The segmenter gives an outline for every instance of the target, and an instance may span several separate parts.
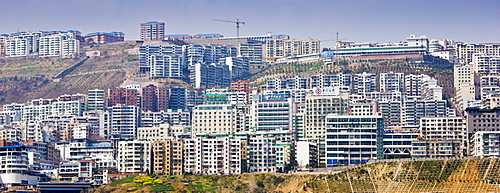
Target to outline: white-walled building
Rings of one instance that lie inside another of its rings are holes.
[[[476,132],[472,135],[470,145],[472,146],[471,149],[471,155],[474,156],[484,158],[499,158],[500,156],[500,131],[480,131]]]
[[[244,147],[240,139],[232,139],[228,137],[211,138],[197,137],[198,138],[184,140],[184,172],[187,173],[207,175],[225,174],[227,175],[238,174],[242,174],[242,149]]]
[[[404,73],[395,73],[392,72],[388,73],[380,73],[380,92],[404,92],[404,82],[405,78]]]
[[[325,132],[326,143],[325,147],[326,151],[326,166],[331,167],[337,164],[360,164],[369,162],[371,160],[382,158],[383,154],[383,119],[378,116],[354,116],[328,115],[326,118],[326,134]]]
[[[248,172],[276,172],[276,141],[274,137],[267,136],[261,135],[251,136],[248,140],[248,161],[247,159],[248,165]]]
[[[261,95],[258,97],[252,99],[251,114],[251,126],[253,130],[260,131],[283,131],[292,130],[292,122],[293,104],[290,98],[286,99],[284,95],[276,94],[272,94],[268,95]]]
[[[152,142],[148,141],[139,141],[133,140],[135,141],[122,141],[118,142],[117,151],[118,149],[117,160],[118,164],[117,168],[119,172],[151,172],[151,165],[152,161],[151,160]]]

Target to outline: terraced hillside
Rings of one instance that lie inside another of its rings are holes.
[[[83,51],[99,51],[98,56],[92,57],[84,57],[76,59],[44,58],[0,58],[0,104],[16,102],[25,102],[34,98],[49,98],[56,97],[63,94],[86,93],[88,89],[106,89],[120,86],[123,82],[137,72],[138,66],[138,56],[126,50],[135,48],[140,44],[133,42],[125,42],[123,43],[112,44],[89,48],[84,48]]]
[[[418,161],[393,161],[371,163],[333,175],[327,174],[316,175],[298,174],[245,174],[234,176],[196,176],[192,175],[172,176],[158,176],[154,175],[147,177],[132,176],[101,187],[95,191],[100,193],[143,192],[373,192],[382,193],[403,192],[407,193],[418,192],[436,193],[441,192],[500,192],[500,159],[450,159],[446,160]]]
[[[118,55],[116,56],[112,56],[92,57],[63,77],[56,81],[52,81],[40,88],[26,94],[27,99],[34,98],[52,98],[63,94],[72,93],[85,93],[90,89],[106,89],[118,87],[129,77],[138,71],[138,63],[134,60],[128,60],[124,56]]]
[[[0,58],[0,78],[17,77],[32,77],[36,76],[41,77],[51,77],[73,64],[81,60],[82,59],[74,59],[52,58]]]

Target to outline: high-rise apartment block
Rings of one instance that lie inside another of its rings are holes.
[[[268,39],[264,42],[266,63],[273,64],[276,60],[280,58],[292,57],[300,55],[314,54],[320,52],[320,41],[311,39],[307,40],[283,39]]]
[[[155,174],[164,175],[179,175],[183,174],[183,154],[184,146],[182,141],[166,140],[162,140],[160,141],[156,141],[152,143],[152,152],[151,150],[152,155],[151,162],[152,170]]]
[[[476,53],[472,55],[472,61],[471,63],[474,69],[474,72],[478,74],[485,75],[500,75],[500,55],[493,55],[482,53]]]
[[[404,90],[404,74],[402,73],[395,73],[391,72],[389,73],[381,73],[380,76],[380,92],[403,92]]]
[[[150,141],[137,141],[122,141],[118,142],[118,146],[117,148],[118,152],[117,157],[118,166],[117,168],[119,172],[151,172],[151,156],[152,146]]]
[[[152,85],[147,85],[149,86],[142,87],[141,90],[141,110],[145,112],[149,112],[147,111],[154,112],[163,111],[169,109],[168,107],[170,90],[168,88],[164,87],[159,87]]]
[[[134,89],[118,88],[108,89],[108,97],[107,95],[108,101],[108,107],[110,107],[118,104],[139,106],[138,105],[139,99],[139,94],[138,90]]]
[[[87,101],[87,108],[86,108],[88,111],[99,110],[103,111],[107,106],[106,107],[106,102],[105,91],[103,90],[95,89],[93,90],[88,90]]]
[[[353,78],[353,93],[355,94],[359,94],[361,95],[367,92],[375,92],[377,87],[376,88],[377,79],[377,75],[375,74],[363,72],[362,74],[355,74]]]
[[[50,57],[73,58],[79,57],[80,45],[80,32],[71,30],[66,32],[57,31],[49,32],[39,31],[41,32],[22,32],[14,33],[5,38],[5,57]]]
[[[131,105],[118,104],[111,107],[110,112],[111,110],[111,134],[114,139],[119,138],[127,138],[132,139],[136,138],[137,134],[137,129],[139,125],[139,110],[137,106]]]
[[[242,141],[239,139],[232,139],[228,137],[212,138],[196,137],[198,138],[184,140],[184,172],[186,173],[211,175],[220,174],[242,174]]]
[[[487,55],[500,56],[500,44],[496,43],[473,44],[464,43],[457,43],[455,49],[456,57],[459,59],[463,59],[464,63],[467,64],[473,61],[473,55],[478,53],[482,53]]]
[[[207,104],[194,107],[193,111],[193,115],[192,134],[194,135],[197,133],[224,133],[229,134],[239,132],[243,132],[245,124],[244,123],[245,117],[243,113],[242,108],[238,108],[238,105],[232,104]]]
[[[141,28],[141,40],[145,41],[154,40],[163,40],[165,37],[165,23],[156,21],[149,21],[151,22],[142,23],[140,24]]]

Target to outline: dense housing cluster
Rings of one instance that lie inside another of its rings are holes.
[[[85,181],[98,185],[107,183],[109,173],[150,173],[166,175],[190,174],[209,175],[230,175],[251,172],[285,172],[316,167],[334,167],[340,165],[361,164],[380,159],[403,158],[446,158],[467,156],[488,157],[500,157],[500,111],[499,44],[470,44],[444,40],[430,40],[424,36],[411,36],[403,43],[358,43],[337,41],[337,46],[320,52],[318,40],[295,40],[286,35],[227,37],[218,34],[178,35],[165,35],[165,24],[161,22],[141,23],[141,45],[138,49],[139,75],[150,79],[165,78],[186,80],[191,83],[189,88],[159,86],[155,84],[126,84],[120,88],[88,90],[86,94],[67,94],[51,99],[35,99],[22,103],[3,104],[0,114],[0,160],[4,160],[0,173],[3,184],[34,184],[45,179],[40,177],[40,173],[47,173],[46,177],[63,181]],[[457,94],[451,99],[443,98],[443,88],[437,79],[425,73],[402,73],[398,72],[314,74],[306,77],[268,78],[263,85],[252,87],[246,79],[250,73],[260,71],[268,66],[284,63],[325,61],[325,65],[334,65],[341,61],[368,61],[385,59],[404,60],[409,64],[416,64],[437,62],[454,66],[454,86]],[[123,32],[93,33],[82,38],[77,31],[62,32],[24,32],[0,37],[4,57],[79,57],[79,41],[96,44],[123,41]],[[6,176],[17,176],[7,180]]]

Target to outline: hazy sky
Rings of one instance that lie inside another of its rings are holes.
[[[236,36],[235,24],[213,21],[213,19],[233,20],[237,18],[247,23],[240,28],[240,36],[273,34],[287,34],[296,39],[304,39],[335,40],[337,30],[341,39],[358,42],[395,42],[404,41],[410,34],[426,35],[430,38],[445,38],[471,43],[500,42],[500,0],[478,0],[472,1],[454,0],[316,0],[210,0],[45,0],[0,0],[0,34],[8,34],[19,31],[62,30],[72,29],[81,31],[83,35],[100,31],[104,32],[119,31],[124,32],[126,40],[139,39],[139,23],[150,21],[163,21],[166,25],[166,34],[184,34],[219,33],[225,36]],[[334,41],[324,41],[321,46],[332,46]]]

